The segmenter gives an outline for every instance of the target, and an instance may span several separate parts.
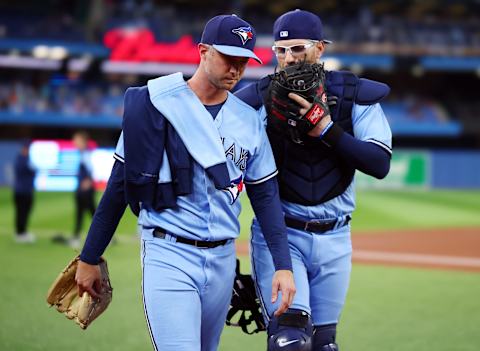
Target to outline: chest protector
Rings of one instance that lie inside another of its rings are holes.
[[[343,193],[353,180],[355,169],[339,157],[336,152],[317,138],[307,137],[303,144],[297,144],[277,133],[267,126],[267,132],[279,172],[278,178],[281,198],[290,202],[310,206],[321,204]],[[352,114],[353,104],[370,105],[378,102],[389,93],[389,87],[382,83],[359,78],[351,72],[343,71],[329,71],[326,75],[326,90],[329,98],[336,97],[337,104],[330,106],[332,121],[341,126],[346,133],[353,135]],[[265,100],[265,95],[268,91],[269,77],[264,77],[257,86],[257,92]]]

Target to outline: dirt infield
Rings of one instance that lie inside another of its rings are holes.
[[[451,228],[447,229],[435,229],[408,231],[391,231],[384,233],[377,232],[373,234],[356,232],[353,236],[353,262],[358,263],[430,268],[480,272],[480,228]],[[241,254],[248,254],[248,242],[237,242],[237,252]]]

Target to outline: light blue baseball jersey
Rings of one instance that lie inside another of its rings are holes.
[[[392,151],[392,133],[385,115],[379,103],[372,105],[360,105],[354,104],[352,110],[352,120],[354,137],[360,140],[373,143],[382,148],[391,155]],[[297,218],[302,218],[306,220],[317,219],[328,219],[341,218],[352,213],[355,208],[355,203],[354,180],[345,192],[334,198],[324,203],[314,206],[306,206],[282,200],[282,204],[286,215]],[[258,112],[265,125],[266,123],[266,111],[264,105]]]
[[[191,194],[177,197],[177,207],[157,212],[142,207],[139,218],[139,224],[148,228],[161,227],[170,233],[186,238],[207,241],[213,241],[237,238],[240,228],[238,219],[241,209],[240,201],[230,192],[216,189],[212,181],[201,166],[194,160],[193,165],[193,190]],[[214,121],[219,133],[226,157],[228,170],[232,181],[238,185],[236,190],[243,191],[243,184],[257,184],[265,181],[275,176],[277,172],[271,148],[264,127],[255,110],[240,100],[232,94],[228,93],[228,97]],[[116,160],[124,161],[123,133],[119,139],[115,153]],[[191,132],[191,138],[195,137],[195,132]]]

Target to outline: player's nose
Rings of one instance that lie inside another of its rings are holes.
[[[229,67],[229,72],[235,76],[239,75],[240,72],[242,68],[240,64],[236,63],[231,63]]]
[[[286,65],[291,65],[296,63],[296,59],[292,54],[290,50],[287,50],[285,56],[285,61]]]

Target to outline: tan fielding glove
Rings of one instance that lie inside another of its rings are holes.
[[[83,329],[86,329],[108,306],[112,299],[112,289],[109,278],[108,271],[107,262],[102,258],[99,264],[101,274],[102,290],[98,299],[94,299],[85,291],[82,297],[79,296],[75,277],[80,256],[76,256],[59,275],[50,288],[47,294],[47,301],[50,305],[55,307],[58,311],[65,314],[67,318],[72,319]]]

